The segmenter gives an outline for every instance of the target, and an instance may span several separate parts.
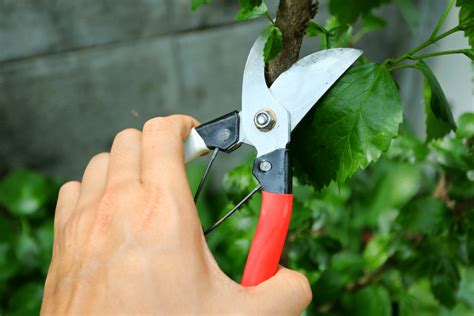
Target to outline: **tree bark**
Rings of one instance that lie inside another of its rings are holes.
[[[271,60],[267,65],[267,81],[270,86],[281,73],[290,68],[292,64],[298,60],[300,50],[305,31],[309,21],[315,16],[318,6],[318,0],[314,4],[312,0],[280,0],[276,20],[276,24],[282,32],[282,50],[275,59]]]

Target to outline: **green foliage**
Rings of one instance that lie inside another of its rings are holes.
[[[427,64],[422,60],[416,63],[416,68],[422,72],[425,78],[425,85],[424,92],[425,100],[426,122],[427,127],[426,131],[427,135],[427,140],[443,137],[445,135],[450,131],[455,129],[456,127],[447,99],[437,79]]]
[[[212,0],[191,0],[191,9],[194,11],[198,9],[200,7],[205,4],[207,4],[211,3]]]
[[[51,192],[46,179],[36,173],[20,170],[7,176],[0,185],[0,203],[4,205],[14,215],[21,215],[32,216],[41,211],[41,207],[51,198]]]
[[[279,28],[273,25],[271,25],[264,33],[267,38],[264,48],[264,61],[267,62],[271,61],[273,59],[278,55],[282,48],[282,33]]]
[[[382,29],[386,26],[386,22],[382,19],[371,13],[368,13],[363,16],[362,17],[362,29],[364,33],[366,33]]]
[[[465,35],[468,38],[470,46],[474,48],[474,2],[470,0],[457,0],[456,5],[461,8],[459,16],[460,24],[461,29],[463,30]]]
[[[449,257],[441,257],[438,262],[434,265],[434,269],[431,273],[430,278],[431,288],[434,295],[437,300],[444,305],[450,308],[454,307],[456,303],[456,295],[459,287],[460,279],[459,271],[455,261]]]
[[[392,308],[389,293],[385,287],[375,285],[366,287],[352,294],[347,294],[342,298],[342,303],[348,314],[356,316],[376,315],[379,316],[388,316],[392,315]]]
[[[352,24],[356,22],[359,16],[368,14],[375,8],[385,3],[389,2],[389,0],[330,0],[329,5],[330,13],[334,16],[343,24]]]
[[[474,60],[474,49],[465,49],[463,53],[472,60]]]
[[[353,31],[353,27],[351,25],[347,24],[340,23],[335,17],[331,17],[326,23],[325,28],[327,31],[322,34],[321,39],[320,46],[324,49],[341,47],[345,47],[349,46]]]
[[[466,113],[460,117],[457,132],[441,139],[423,142],[410,135],[403,135],[394,139],[388,152],[382,154],[378,163],[370,165],[366,170],[357,172],[347,181],[338,185],[333,182],[319,191],[312,185],[303,185],[298,178],[294,180],[294,211],[283,261],[291,268],[299,270],[309,277],[313,292],[313,302],[307,311],[307,315],[398,315],[434,315],[471,315],[474,311],[474,215],[474,190],[465,190],[474,186],[474,178],[469,179],[466,174],[474,169],[474,156],[471,152],[474,135],[474,113]],[[219,253],[218,261],[221,266],[233,269],[225,271],[238,281],[244,264],[241,258],[246,256],[258,212],[260,197],[254,197],[244,209],[208,239],[213,241],[214,253],[219,249],[232,249],[231,253]],[[254,186],[249,163],[227,173],[224,184],[230,200],[235,202]],[[460,189],[465,195],[457,194]]]
[[[466,138],[472,135],[474,135],[474,113],[465,113],[460,117],[458,121],[458,125],[457,136],[461,138]]]
[[[57,180],[44,177],[31,171],[20,170],[9,173],[0,181],[0,313],[7,315],[25,315],[38,314],[41,302],[43,285],[48,269],[52,251],[53,231],[53,211],[59,185]]]
[[[241,9],[234,18],[239,21],[253,19],[264,15],[268,13],[268,10],[266,4],[261,0],[257,1],[253,0],[240,0],[241,8]]]
[[[292,148],[296,173],[300,179],[304,179],[318,187],[322,187],[334,180],[341,184],[360,167],[365,168],[369,163],[378,159],[383,151],[387,150],[392,138],[397,135],[399,125],[402,120],[402,111],[397,87],[390,74],[384,65],[368,63],[352,67],[335,85],[326,95],[312,113],[306,117],[294,133]],[[307,133],[310,129],[314,133]],[[306,146],[309,141],[312,145]]]

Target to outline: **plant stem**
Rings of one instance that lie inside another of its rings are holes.
[[[434,37],[430,37],[429,39],[405,54],[393,60],[390,60],[391,63],[396,64],[404,60],[408,59],[416,53],[435,43],[440,40],[460,30],[460,29],[459,25],[441,34]]]
[[[318,1],[314,2],[314,0],[280,0],[276,16],[275,25],[282,31],[282,50],[276,57],[267,64],[266,71],[266,78],[269,85],[283,72],[292,66],[292,64],[298,60],[300,50],[305,31],[309,22],[314,16],[316,14]]]
[[[456,50],[443,51],[439,52],[431,53],[422,55],[414,56],[409,56],[408,59],[413,60],[418,60],[426,58],[434,57],[438,56],[456,54],[464,54],[466,50],[467,49],[458,49]]]
[[[275,25],[275,23],[273,19],[270,15],[268,11],[265,12],[265,17],[271,22],[274,27]]]
[[[455,0],[451,0],[449,4],[445,10],[442,16],[438,22],[430,37],[430,38],[434,38],[438,33],[441,27],[449,13],[451,9],[455,2]]]
[[[402,65],[390,68],[389,67],[389,71],[393,71],[401,69],[411,68],[415,69],[416,67],[415,65],[409,64],[407,65]]]

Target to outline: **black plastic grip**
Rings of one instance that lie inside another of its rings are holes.
[[[292,193],[292,174],[290,166],[289,155],[288,149],[282,148],[283,149],[278,149],[259,157],[254,161],[253,170],[253,174],[262,186],[263,191],[280,194],[287,194]]]
[[[232,112],[218,118],[203,124],[196,128],[196,130],[202,138],[209,149],[213,149],[217,148],[225,152],[230,152],[235,149],[239,139],[239,115],[237,111]]]

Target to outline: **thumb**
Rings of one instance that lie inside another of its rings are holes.
[[[302,274],[298,272],[290,270],[280,266],[277,272],[273,277],[262,283],[254,288],[255,292],[254,296],[262,310],[262,314],[275,315],[299,315],[304,311],[311,301],[312,297],[311,287],[307,278]]]

